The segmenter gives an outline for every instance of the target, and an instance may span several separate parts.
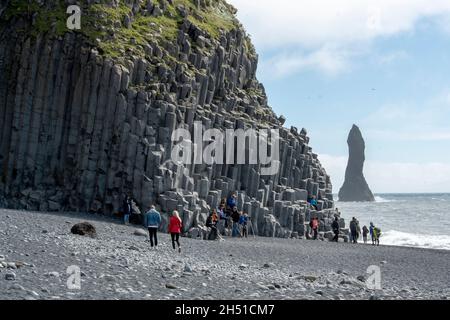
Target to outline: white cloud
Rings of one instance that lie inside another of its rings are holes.
[[[238,9],[238,16],[251,36],[258,50],[288,48],[292,53],[288,55],[283,51],[267,63],[269,67],[273,67],[278,76],[284,76],[308,68],[317,68],[326,74],[334,75],[346,70],[359,52],[361,47],[369,47],[373,39],[414,31],[416,22],[422,18],[429,17],[435,18],[436,24],[444,30],[450,30],[450,1],[446,0],[339,0],[279,0],[275,2],[271,0],[227,0]],[[385,63],[402,57],[393,55],[385,57]]]
[[[271,70],[271,74],[277,77],[282,77],[307,69],[318,69],[327,75],[333,76],[350,68],[348,61],[348,53],[344,51],[340,51],[335,48],[323,48],[306,54],[301,52],[290,53],[284,52],[267,61],[263,61],[262,69]]]
[[[321,47],[325,44],[334,43],[345,43],[365,41],[381,36],[387,36],[413,30],[416,22],[423,17],[436,16],[441,17],[450,14],[450,2],[446,0],[353,0],[279,0],[275,2],[271,0],[227,0],[239,10],[238,15],[257,45],[265,47],[277,47],[281,45],[288,45],[299,44],[305,47]]]
[[[364,171],[365,177],[371,189],[375,193],[405,193],[446,192],[450,192],[450,164],[446,163],[437,163],[431,162],[427,163],[397,162],[388,162],[366,161]],[[333,192],[337,193],[344,182],[345,172],[347,161],[347,157],[327,155],[322,153],[319,157],[320,161],[331,177],[333,184]]]

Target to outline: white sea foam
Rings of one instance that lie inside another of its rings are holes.
[[[392,202],[396,200],[394,200],[386,199],[379,196],[376,196],[374,197],[376,202],[382,203],[387,202]]]
[[[381,239],[380,239],[382,244],[389,245],[399,246],[416,247],[433,249],[437,249],[450,250],[450,236],[446,235],[436,235],[418,234],[408,233],[394,230],[390,230],[383,233]]]

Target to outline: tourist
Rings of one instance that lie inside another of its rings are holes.
[[[157,232],[159,228],[161,221],[161,217],[160,212],[156,211],[155,206],[152,205],[149,211],[145,214],[144,221],[144,226],[148,229],[151,247],[151,248],[155,247],[156,250],[158,243],[157,236]]]
[[[247,230],[248,218],[249,218],[247,213],[245,211],[240,217],[239,223],[242,227],[242,237],[248,238],[247,237],[248,233]]]
[[[356,226],[357,230],[356,239],[358,241],[361,234],[361,230],[359,220],[356,219]]]
[[[333,220],[332,226],[331,226],[334,233],[334,236],[332,241],[337,242],[339,241],[340,228],[339,219],[336,215],[334,222]]]
[[[376,227],[375,226],[373,230],[374,240],[374,245],[376,244],[378,247],[380,243],[379,240],[381,236],[381,232],[380,228]]]
[[[317,203],[318,205],[316,198],[317,197],[313,195],[310,201],[310,205],[316,209],[317,211]]]
[[[363,238],[364,243],[367,244],[367,238],[369,231],[369,230],[366,225],[364,225],[362,230]]]
[[[232,208],[234,209],[233,210],[231,215],[232,223],[233,221],[232,230],[232,237],[237,237],[239,234],[240,236],[239,224],[240,218],[240,214],[236,206]]]
[[[357,243],[357,221],[355,217],[353,217],[350,223],[350,239],[352,243]]]
[[[130,196],[129,195],[125,195],[123,202],[123,206],[124,222],[125,225],[128,225],[130,220],[130,216],[132,213],[132,201]]]
[[[374,230],[375,226],[374,226],[373,222],[370,222],[370,226],[369,229],[371,237],[372,243],[372,245],[375,245],[375,241]]]
[[[222,198],[220,203],[219,206],[219,207],[223,207],[225,210],[227,202],[227,198]]]
[[[169,225],[168,229],[170,234],[171,234],[172,244],[174,250],[176,249],[175,242],[178,246],[178,250],[181,254],[181,248],[179,240],[180,235],[182,226],[182,222],[180,217],[178,211],[174,210],[172,215],[169,221]]]
[[[233,208],[237,206],[237,198],[236,193],[233,192],[228,198],[227,201],[227,205],[229,210],[233,210]]]
[[[208,217],[206,222],[206,226],[211,229],[211,230],[208,236],[208,240],[216,240],[218,235],[217,228],[217,224],[219,220],[219,217],[215,209],[213,209],[213,211]]]
[[[313,233],[313,239],[316,240],[318,239],[318,235],[319,225],[320,224],[318,219],[317,217],[313,217],[310,222],[310,226]]]

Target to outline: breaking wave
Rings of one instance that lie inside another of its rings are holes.
[[[450,236],[446,235],[436,235],[416,234],[408,233],[394,230],[390,230],[383,233],[381,239],[381,243],[385,245],[403,246],[412,247],[416,247],[432,249],[437,249],[450,250]]]

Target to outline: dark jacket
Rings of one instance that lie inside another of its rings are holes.
[[[353,219],[350,223],[350,230],[355,233],[357,232],[357,225],[356,221],[353,221]]]
[[[240,215],[238,211],[233,211],[232,215],[231,216],[231,217],[233,221],[233,222],[238,223],[240,219]]]
[[[227,206],[232,209],[233,208],[237,205],[236,199],[234,197],[230,196],[227,201]]]
[[[332,228],[334,232],[339,232],[340,228],[339,222],[336,220],[334,220],[332,224]]]
[[[132,206],[131,199],[125,198],[123,202],[123,211],[124,215],[128,215],[132,214]]]

